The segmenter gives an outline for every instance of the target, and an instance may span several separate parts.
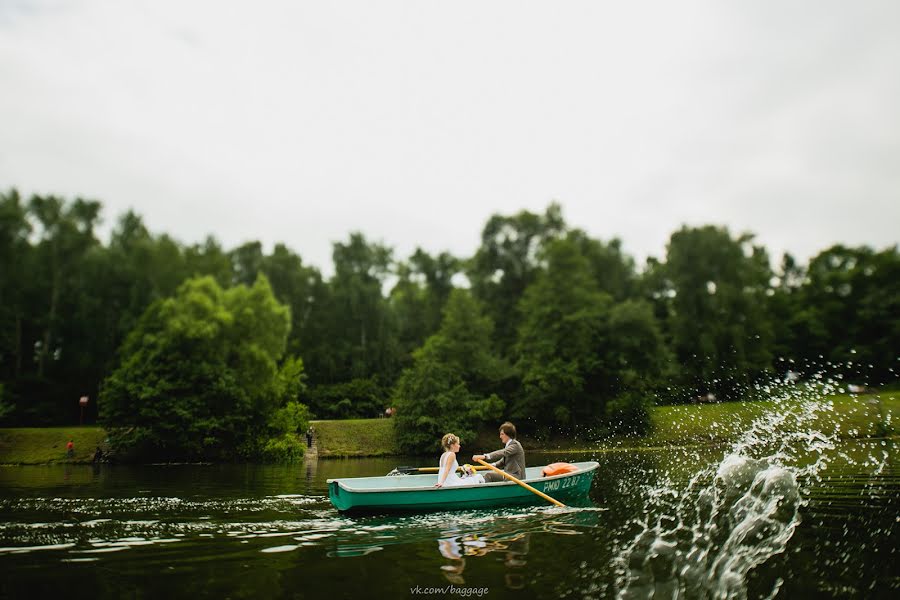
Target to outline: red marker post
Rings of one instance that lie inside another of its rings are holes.
[[[81,425],[83,425],[83,418],[84,410],[87,405],[89,401],[89,397],[87,396],[82,396],[79,401],[81,411],[80,424]]]

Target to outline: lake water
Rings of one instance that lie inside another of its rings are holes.
[[[529,454],[529,464],[595,459],[601,463],[586,508],[534,507],[392,516],[343,516],[327,500],[326,478],[383,475],[399,464],[422,464],[421,458],[327,460],[288,466],[234,465],[82,466],[0,467],[0,596],[12,598],[321,598],[649,598],[900,598],[900,486],[896,440],[840,441],[808,430],[794,436],[775,434],[783,417],[771,414],[735,445],[667,450],[618,451],[589,454]]]

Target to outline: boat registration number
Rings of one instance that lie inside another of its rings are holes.
[[[580,475],[570,477],[556,480],[545,483],[544,487],[544,491],[555,491],[572,487],[577,486],[580,482],[582,476]]]

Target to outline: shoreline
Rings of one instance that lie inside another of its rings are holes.
[[[735,440],[719,440],[713,442],[703,443],[677,444],[658,446],[627,446],[601,447],[590,449],[541,449],[533,448],[528,450],[528,455],[569,454],[601,454],[623,452],[655,452],[673,449],[711,448],[729,444]],[[0,468],[30,466],[92,465],[110,465],[115,463],[102,462],[98,463],[88,460],[54,460],[45,462],[30,462],[10,463],[0,462]],[[178,466],[182,465],[205,466],[216,466],[224,464],[274,464],[264,463],[242,462],[226,463],[199,461],[197,462],[186,462],[118,463],[127,466]],[[405,454],[383,454],[349,454],[341,455],[333,454],[319,457],[326,461],[337,460],[405,457],[418,456]],[[881,441],[900,442],[900,434],[881,437],[869,437],[865,436],[841,438],[841,441],[867,441],[876,442]],[[303,462],[299,460],[287,464]]]
[[[772,401],[744,401],[724,403],[658,406],[652,409],[653,429],[649,435],[639,438],[620,437],[568,445],[566,437],[551,437],[544,440],[533,440],[523,435],[526,452],[538,454],[592,454],[616,452],[655,451],[674,448],[706,447],[733,443],[757,417],[779,407]],[[31,466],[65,464],[93,464],[95,447],[108,448],[106,432],[99,425],[43,428],[0,428],[0,466]],[[839,439],[900,440],[900,433],[894,423],[900,422],[900,391],[886,391],[881,393],[857,395],[837,394],[826,397],[829,409],[818,412],[806,426],[823,431],[829,431]],[[394,432],[394,420],[387,418],[370,419],[318,420],[309,422],[315,431],[317,456],[298,460],[401,457],[410,455],[398,450]],[[496,444],[496,432],[492,429],[481,432],[467,444],[467,450],[490,449]],[[75,444],[74,458],[65,458],[65,445],[70,438]]]

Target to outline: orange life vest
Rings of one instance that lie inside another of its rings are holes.
[[[562,462],[558,462],[545,466],[542,470],[543,476],[551,476],[574,472],[578,470],[576,466],[569,463]]]

